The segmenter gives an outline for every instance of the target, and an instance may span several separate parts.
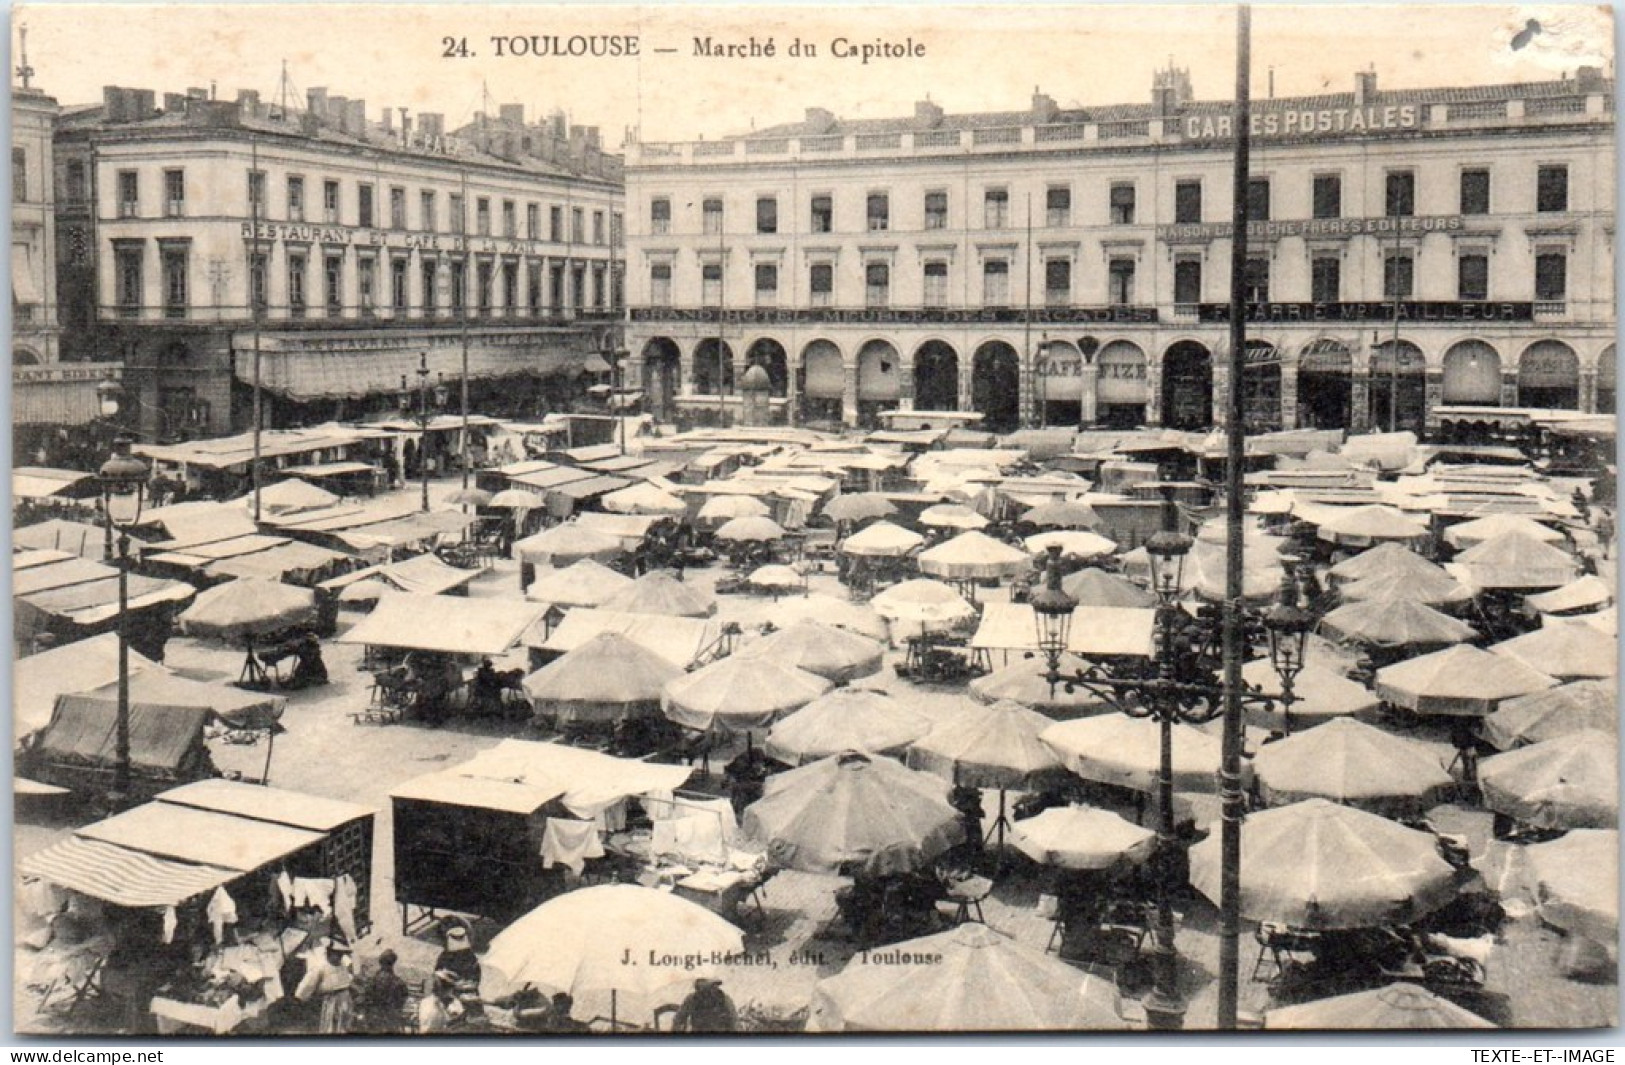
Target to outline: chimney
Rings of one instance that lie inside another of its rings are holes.
[[[257,117],[260,113],[260,96],[257,90],[238,90],[237,101],[243,115]]]
[[[327,89],[323,87],[312,87],[307,92],[307,111],[319,121],[326,121],[329,103]]]
[[[365,135],[367,131],[366,105],[364,100],[351,100],[349,104],[349,131],[353,134],[359,136]]]
[[[444,135],[444,115],[439,113],[421,112],[418,117],[419,128],[424,138],[429,139],[438,138]]]
[[[386,106],[382,109],[380,122],[381,128],[385,133],[393,135],[394,131],[394,109]]]
[[[916,102],[914,106],[915,123],[917,127],[924,129],[933,129],[941,124],[943,117],[942,108],[929,100]]]
[[[1031,100],[1030,110],[1035,123],[1046,124],[1052,122],[1058,113],[1059,109],[1053,98],[1038,91],[1036,85]]]
[[[1377,76],[1375,70],[1356,72],[1354,97],[1356,106],[1375,104],[1377,94]]]
[[[319,133],[322,119],[314,112],[308,110],[299,114],[300,133],[307,137],[314,137]]]
[[[592,152],[596,152],[600,150],[601,142],[601,134],[600,127],[596,126],[582,127],[583,136],[586,147]]]
[[[1152,105],[1158,118],[1169,118],[1174,116],[1194,97],[1188,69],[1174,68],[1171,63],[1167,69],[1154,72]]]
[[[804,121],[812,133],[819,134],[826,133],[836,125],[836,117],[832,112],[822,108],[811,107],[805,109],[805,116]]]
[[[1589,94],[1594,93],[1604,93],[1608,91],[1607,80],[1602,69],[1596,66],[1579,66],[1575,73],[1575,83],[1580,92]]]
[[[169,114],[180,114],[185,112],[187,108],[187,97],[179,93],[164,93],[163,98],[163,110]]]
[[[524,104],[502,104],[499,109],[499,118],[503,123],[518,126],[524,126]]]
[[[153,116],[156,110],[156,96],[154,90],[142,89],[128,90],[130,102],[128,106],[128,119],[135,121],[145,120]]]
[[[349,102],[347,97],[332,94],[328,99],[326,121],[331,125],[342,132],[348,132],[349,114]]]

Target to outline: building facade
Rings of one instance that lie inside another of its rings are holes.
[[[1223,413],[1231,387],[1243,388],[1245,417],[1252,427],[1436,428],[1438,408],[1452,404],[1614,409],[1614,85],[1592,68],[1559,82],[1379,92],[1375,73],[1357,74],[1353,93],[1254,101],[1247,278],[1249,338],[1242,381],[1230,382],[1226,360],[1232,193],[1230,103],[1194,101],[1185,71],[1157,71],[1150,103],[1066,110],[1036,93],[1028,111],[954,116],[925,101],[907,118],[850,122],[811,108],[802,122],[711,142],[629,145],[627,157],[631,369],[656,409],[705,421],[738,417],[736,383],[750,364],[765,366],[783,419],[868,424],[881,409],[980,411],[988,428],[1046,424],[1209,426]]]
[[[561,115],[532,125],[517,105],[448,131],[441,115],[389,109],[369,120],[365,103],[310,89],[303,107],[267,103],[249,91],[228,102],[199,89],[157,100],[151,91],[109,87],[100,106],[65,114],[56,139],[62,293],[79,310],[69,316],[67,344],[78,359],[122,359],[142,439],[167,440],[213,435],[249,425],[256,376],[270,427],[297,425],[391,410],[422,362],[452,389],[467,375],[474,405],[489,412],[534,412],[559,401],[595,353],[615,346],[622,285],[620,160],[601,151],[596,128],[567,127]]]

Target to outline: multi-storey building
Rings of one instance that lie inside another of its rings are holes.
[[[451,386],[467,367],[475,409],[531,412],[563,395],[592,353],[613,347],[621,297],[620,159],[601,152],[596,128],[566,127],[562,117],[531,125],[517,105],[448,132],[442,115],[385,109],[379,121],[369,121],[364,103],[311,89],[303,108],[267,103],[250,91],[228,102],[201,90],[163,97],[161,110],[151,91],[107,88],[102,106],[65,114],[56,139],[64,300],[82,309],[68,323],[70,346],[80,358],[122,358],[141,436],[158,440],[217,433],[249,423],[256,363],[269,425],[294,425],[390,408],[422,357]]]
[[[1254,427],[1428,427],[1445,404],[1614,409],[1614,126],[1612,81],[1585,67],[1575,77],[1541,83],[1379,92],[1376,73],[1356,74],[1354,92],[1254,101],[1246,275],[1250,325],[1243,380],[1227,379],[1232,184],[1231,104],[1194,100],[1185,71],[1158,71],[1150,103],[1066,110],[1037,93],[1026,111],[951,116],[925,101],[907,119],[850,121],[810,108],[803,121],[717,141],[629,145],[627,157],[631,366],[657,408],[701,418],[734,417],[744,367],[763,364],[786,418],[855,423],[887,408],[981,411],[990,427],[1043,423],[1209,425],[1237,386]]]

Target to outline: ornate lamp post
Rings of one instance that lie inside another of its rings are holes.
[[[613,370],[613,387],[610,399],[610,407],[617,420],[617,441],[620,454],[625,455],[626,451],[624,403],[623,395],[625,384],[626,363],[630,355],[630,351],[615,346],[611,338],[601,355]]]
[[[417,378],[415,393],[408,385],[407,375],[402,375],[399,401],[402,414],[415,417],[420,430],[419,449],[419,460],[421,483],[421,509],[426,513],[430,510],[428,489],[429,479],[429,466],[427,452],[428,432],[432,414],[430,403],[432,397],[433,411],[444,410],[449,394],[442,372],[431,391],[428,381],[430,372],[427,366],[426,353],[420,353],[420,366],[415,371]]]
[[[1145,545],[1151,562],[1151,588],[1157,599],[1157,647],[1152,668],[1120,675],[1097,664],[1063,674],[1060,657],[1067,647],[1072,612],[1078,603],[1062,588],[1059,544],[1049,548],[1045,586],[1032,596],[1040,649],[1046,658],[1046,677],[1052,688],[1063,683],[1069,692],[1082,687],[1129,716],[1155,720],[1161,728],[1158,782],[1157,914],[1155,928],[1155,988],[1144,1004],[1150,1028],[1171,1030],[1183,1026],[1185,1007],[1178,988],[1178,955],[1175,939],[1172,900],[1180,867],[1173,804],[1173,726],[1177,723],[1203,723],[1224,713],[1224,688],[1187,637],[1187,629],[1199,623],[1179,606],[1185,562],[1195,542],[1188,536],[1171,530],[1155,534]],[[1263,621],[1270,638],[1271,663],[1282,679],[1282,695],[1270,697],[1255,691],[1242,692],[1244,702],[1266,708],[1292,705],[1292,682],[1303,666],[1305,642],[1312,619],[1296,606],[1295,600],[1272,609]]]
[[[139,523],[148,475],[148,466],[131,454],[133,438],[121,434],[115,441],[113,454],[99,469],[99,479],[103,506],[109,530],[117,529],[118,609],[118,681],[115,744],[115,772],[113,788],[106,798],[114,810],[122,809],[131,797],[131,778],[128,640],[128,612],[129,528]]]
[[[108,426],[114,426],[121,411],[125,393],[122,383],[110,373],[95,386],[101,422]],[[110,522],[104,524],[104,561],[111,563],[115,561],[113,527]]]

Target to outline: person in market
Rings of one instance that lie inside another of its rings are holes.
[[[481,966],[477,955],[473,948],[467,927],[457,923],[446,931],[445,947],[437,957],[433,967],[436,973],[449,972],[455,976],[454,990],[464,1007],[471,1013],[479,1012],[478,991],[481,980]]]
[[[321,1005],[317,1032],[324,1035],[348,1034],[352,1026],[354,1009],[353,990],[354,978],[350,967],[351,951],[348,945],[341,940],[329,937],[325,942],[324,957],[310,967],[296,989],[294,996],[298,1001],[308,1003],[314,1001]]]
[[[721,980],[700,976],[694,980],[694,988],[680,1005],[674,1019],[674,1031],[701,1033],[736,1031],[738,1026],[737,1014],[732,1000],[722,989]]]
[[[463,1007],[457,996],[456,989],[458,974],[450,971],[436,971],[431,992],[423,997],[419,1004],[416,1027],[419,1034],[433,1034],[448,1031],[464,1014]]]
[[[588,1023],[573,1018],[573,998],[568,992],[557,992],[552,996],[550,1012],[547,1022],[547,1030],[556,1033],[584,1033],[590,1030]]]
[[[377,958],[378,969],[367,984],[361,1000],[363,1026],[368,1033],[393,1034],[401,1031],[404,1021],[404,1013],[410,990],[395,969],[398,957],[395,951],[386,949]]]

